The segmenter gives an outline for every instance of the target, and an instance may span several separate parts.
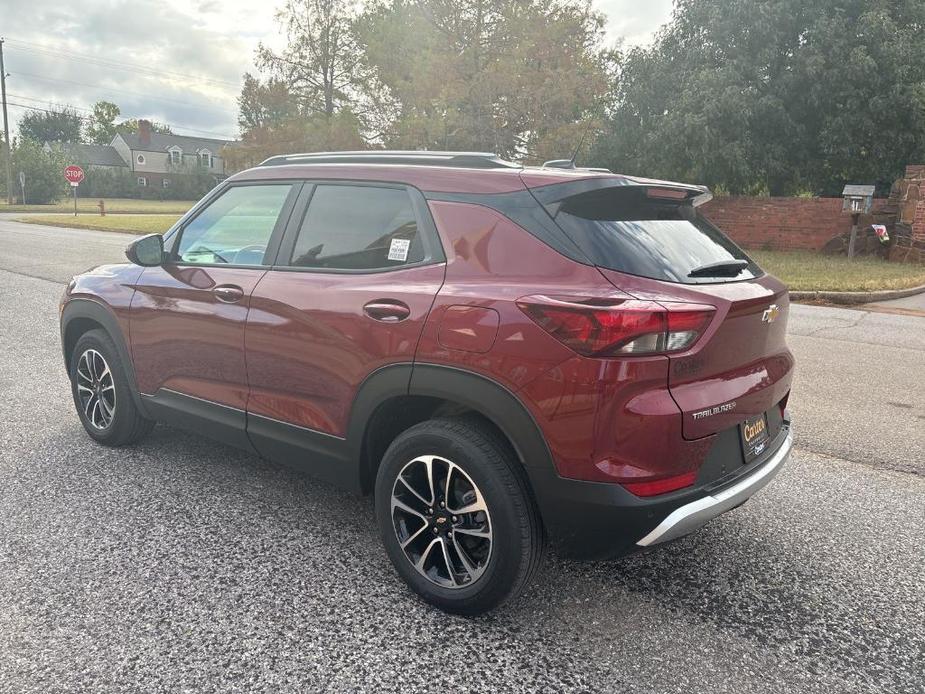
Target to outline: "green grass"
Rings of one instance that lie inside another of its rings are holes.
[[[104,199],[106,212],[116,214],[172,214],[181,215],[191,208],[195,201],[155,200],[146,200],[114,198],[110,199]],[[73,212],[73,199],[67,198],[55,203],[44,205],[7,205],[4,201],[0,201],[0,213],[64,213]],[[99,198],[78,198],[78,212],[89,214],[99,214],[98,206]]]
[[[794,291],[864,291],[904,289],[925,284],[925,265],[891,263],[878,258],[858,257],[850,260],[843,256],[831,256],[809,251],[784,252],[779,251],[751,250],[747,251],[765,270],[781,279]]]
[[[73,216],[59,215],[33,215],[17,219],[18,222],[51,226],[99,230],[137,234],[162,233],[166,232],[181,215],[175,214],[127,214],[102,217],[98,215]]]

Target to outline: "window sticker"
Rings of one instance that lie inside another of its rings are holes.
[[[408,256],[411,243],[409,239],[392,239],[389,247],[388,258],[389,261],[396,261],[405,262]]]

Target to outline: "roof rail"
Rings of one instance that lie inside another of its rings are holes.
[[[324,152],[283,155],[271,157],[260,163],[259,166],[274,166],[304,164],[395,164],[454,167],[484,169],[520,169],[519,165],[503,160],[497,154],[482,152],[397,151],[383,150],[364,151]]]
[[[566,159],[560,160],[550,160],[543,163],[541,168],[551,168],[602,173],[612,173],[612,171],[608,169],[600,167],[576,167],[574,160]]]

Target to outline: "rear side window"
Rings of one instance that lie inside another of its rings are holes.
[[[629,188],[596,190],[564,199],[554,219],[596,265],[628,274],[676,283],[697,284],[751,279],[763,273],[744,252],[689,204],[647,197],[646,188]],[[729,270],[738,263],[743,268]]]
[[[296,267],[359,270],[385,269],[421,262],[424,258],[424,251],[410,197],[404,189],[369,186],[334,185],[318,185],[311,198],[310,204],[298,234],[289,264]]]

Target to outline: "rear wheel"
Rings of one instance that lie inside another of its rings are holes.
[[[542,529],[519,462],[488,426],[474,420],[434,420],[415,425],[400,435],[387,450],[378,472],[375,492],[377,517],[384,545],[395,568],[412,589],[426,601],[447,611],[471,615],[487,611],[520,593],[529,582],[542,557]]]
[[[128,378],[118,352],[110,336],[104,330],[92,330],[82,335],[77,342],[71,356],[70,374],[73,398],[80,420],[88,434],[103,445],[120,446],[136,442],[149,433],[155,422],[143,417],[136,405],[131,392]]]

